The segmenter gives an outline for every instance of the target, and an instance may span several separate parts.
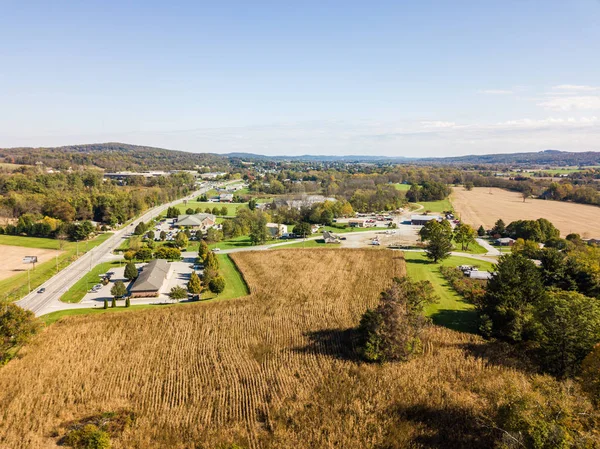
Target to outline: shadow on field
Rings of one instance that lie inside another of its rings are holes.
[[[500,366],[527,372],[534,373],[538,371],[535,364],[532,362],[533,356],[530,349],[524,346],[512,345],[506,342],[498,341],[487,341],[479,343],[467,343],[456,345],[461,349],[473,357],[485,360],[488,364]]]
[[[293,349],[298,353],[329,356],[340,360],[351,361],[360,361],[354,345],[356,338],[356,328],[350,328],[348,329],[328,329],[311,332],[305,334],[309,341],[306,346]]]
[[[477,325],[478,319],[476,310],[454,310],[444,309],[438,311],[431,315],[432,320],[434,324],[448,328],[456,331],[477,334],[478,332]]]
[[[484,425],[483,421],[469,410],[454,406],[442,408],[420,404],[412,406],[400,406],[392,409],[391,414],[401,420],[424,425],[430,431],[423,435],[417,436],[414,442],[425,447],[444,449],[450,448],[457,449],[489,448],[494,446],[494,436],[488,427]]]

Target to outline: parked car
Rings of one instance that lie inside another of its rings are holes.
[[[212,249],[212,252],[217,252],[221,251],[220,248],[216,248]]]
[[[44,288],[40,288],[37,292],[37,293],[41,293],[40,294],[45,292],[47,290]]]

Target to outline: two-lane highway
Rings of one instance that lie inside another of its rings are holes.
[[[45,293],[34,291],[17,302],[19,306],[31,310],[38,316],[61,309],[60,297],[90,270],[90,267],[112,258],[112,252],[121,245],[122,241],[135,227],[139,222],[148,222],[168,208],[185,200],[192,200],[213,188],[209,185],[184,198],[153,208],[124,228],[116,232],[104,242],[84,255],[52,277],[38,288],[45,288]]]

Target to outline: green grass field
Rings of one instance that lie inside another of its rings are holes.
[[[447,197],[446,199],[437,201],[423,202],[419,202],[418,205],[422,205],[424,208],[419,212],[424,212],[428,211],[435,212],[441,212],[449,210],[453,210],[450,200]]]
[[[465,251],[462,250],[460,244],[458,244],[454,242],[454,250],[452,251],[463,252],[473,254],[486,254],[487,250],[476,242],[469,245],[469,249]]]
[[[123,264],[119,261],[113,261],[111,262],[107,262],[97,265],[83,277],[78,281],[66,292],[61,296],[60,301],[68,303],[76,303],[80,302],[88,291],[95,285],[99,283],[101,274],[104,274],[114,268]]]
[[[79,247],[79,256],[99,245],[111,236],[111,232],[100,235],[94,239],[86,242],[64,242],[63,252],[58,258],[58,270],[60,271],[76,259],[77,251],[77,247]],[[1,281],[0,282],[0,298],[15,301],[28,294],[28,276],[27,272],[22,272]],[[0,244],[8,245],[21,246],[32,248],[59,249],[59,241],[52,239],[28,237],[0,235]],[[30,271],[32,292],[33,291],[51,277],[57,273],[57,264],[55,259],[37,265],[34,270]]]
[[[317,247],[321,248],[328,247],[335,248],[339,248],[339,245],[335,244],[326,245],[323,239],[319,238],[320,239],[314,239],[303,241],[301,240],[294,243],[287,244],[276,247],[272,249],[283,249],[304,248],[313,248]]]
[[[452,256],[438,264],[431,263],[422,252],[404,252],[408,276],[414,280],[427,280],[432,283],[435,291],[440,299],[438,303],[428,306],[426,312],[436,324],[456,330],[467,332],[477,332],[477,316],[473,305],[467,302],[450,287],[439,271],[439,266],[451,266],[468,265],[477,266],[480,270],[492,271],[492,263],[476,260],[471,258]]]
[[[218,248],[222,250],[233,249],[238,248],[249,247],[253,246],[249,236],[241,236],[235,238],[227,239],[216,243],[212,243],[208,245],[210,249]],[[270,244],[280,242],[280,240],[269,240],[264,244]],[[199,242],[193,242],[196,249],[198,248]]]
[[[407,184],[395,183],[394,186],[397,190],[402,191],[407,191],[410,189],[411,185]]]
[[[249,294],[249,290],[239,270],[231,258],[226,254],[221,254],[216,256],[219,262],[219,271],[225,280],[225,289],[219,296],[209,291],[204,292],[202,295],[202,300],[207,300],[211,299],[218,300],[223,300],[236,298],[248,295]]]

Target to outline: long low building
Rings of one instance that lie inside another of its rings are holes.
[[[411,224],[414,225],[419,225],[421,226],[432,220],[440,220],[440,216],[430,215],[412,215],[411,218]]]
[[[196,213],[198,214],[186,215],[188,214],[179,215],[175,224],[176,226],[181,227],[195,229],[199,229],[204,231],[216,224],[216,216],[212,214],[204,213]]]
[[[131,297],[151,297],[158,296],[159,292],[163,285],[169,271],[170,265],[166,260],[162,259],[153,260],[143,267],[142,271],[134,282],[130,290]]]

